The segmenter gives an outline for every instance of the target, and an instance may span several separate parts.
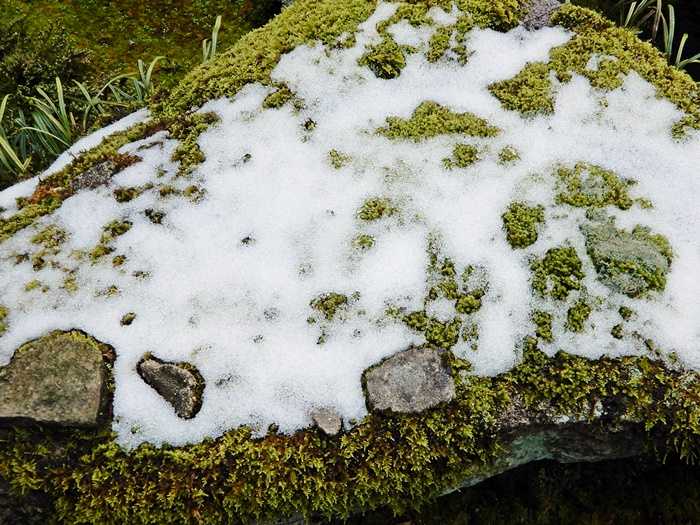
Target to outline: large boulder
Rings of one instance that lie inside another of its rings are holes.
[[[568,5],[520,0],[388,1],[360,0],[297,0],[270,23],[196,70],[143,113],[111,127],[101,144],[38,178],[0,194],[0,361],[9,370],[24,359],[23,343],[56,328],[75,328],[107,340],[115,350],[112,432],[27,436],[13,431],[0,441],[0,476],[31,472],[25,484],[48,491],[63,515],[76,522],[248,521],[298,515],[342,517],[387,503],[398,510],[533,460],[587,461],[638,454],[644,446],[692,460],[698,453],[700,306],[697,197],[700,185],[693,160],[700,157],[700,93],[696,84],[651,46],[590,11]]]

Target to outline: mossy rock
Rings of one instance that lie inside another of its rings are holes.
[[[113,418],[99,429],[14,428],[0,433],[0,475],[16,495],[44,493],[62,523],[252,522],[293,516],[341,518],[385,505],[397,513],[532,460],[589,461],[649,452],[694,461],[698,456],[700,378],[694,354],[700,346],[696,325],[698,284],[683,273],[698,266],[695,157],[700,146],[700,97],[697,86],[649,45],[591,11],[565,4],[551,15],[551,26],[530,32],[519,25],[528,10],[524,0],[448,1],[298,0],[267,25],[246,36],[153,102],[148,119],[110,129],[100,144],[38,179],[0,193],[0,363],[10,363],[16,348],[55,329],[78,329],[110,345],[115,351]],[[409,348],[438,357],[447,393],[421,410],[373,410],[363,391],[363,374]],[[162,363],[186,363],[201,376],[201,405],[186,420],[137,374],[145,353]],[[317,428],[320,409],[333,415],[333,425]]]

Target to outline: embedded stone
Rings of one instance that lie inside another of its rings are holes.
[[[17,350],[9,364],[0,369],[0,423],[23,423],[54,424],[64,426],[96,426],[100,412],[105,381],[105,373],[102,353],[99,345],[87,336],[76,332],[62,333],[54,333],[28,343]]]
[[[314,409],[311,413],[311,417],[314,424],[327,435],[334,436],[340,432],[342,428],[342,420],[339,414],[334,409],[327,407],[321,407],[323,408]]]
[[[561,6],[560,0],[532,0],[527,7],[527,10],[523,18],[522,23],[525,28],[529,30],[538,30],[551,25],[551,17],[555,10]]]
[[[366,400],[370,410],[389,410],[402,413],[413,413],[422,411],[453,399],[455,395],[454,381],[449,368],[443,360],[444,351],[432,348],[422,348],[416,347],[398,353],[365,372],[363,378],[366,389]]]
[[[112,160],[108,160],[94,166],[75,176],[71,181],[71,188],[73,192],[83,189],[93,189],[106,184],[110,181],[117,169],[117,165]]]
[[[201,407],[204,382],[197,369],[188,363],[172,363],[164,362],[152,357],[146,357],[137,364],[137,371],[141,378],[169,403],[173,406],[178,417],[185,419],[191,419],[198,413]]]

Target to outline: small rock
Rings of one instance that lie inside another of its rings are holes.
[[[395,412],[410,413],[423,411],[440,403],[452,400],[455,394],[454,382],[450,370],[442,360],[445,351],[431,348],[410,348],[387,359],[378,365],[365,371],[363,377],[367,398],[368,407],[372,410],[391,410]]]
[[[315,425],[325,433],[330,436],[335,436],[341,431],[342,425],[342,420],[339,414],[334,409],[326,407],[315,409],[311,412],[311,417]]]
[[[70,182],[73,192],[83,189],[93,189],[106,184],[110,181],[112,177],[117,170],[117,166],[112,160],[107,160],[92,167],[74,177]]]
[[[196,368],[187,363],[167,363],[150,356],[141,360],[137,366],[137,371],[143,380],[154,389],[167,401],[173,406],[178,417],[185,419],[191,419],[198,413],[201,407],[204,382]]]
[[[561,4],[558,0],[532,0],[527,7],[527,11],[522,21],[523,26],[529,30],[538,30],[550,25],[551,14],[561,6]]]
[[[0,369],[0,423],[24,422],[68,426],[97,426],[102,403],[102,397],[105,380],[105,370],[102,351],[99,344],[87,336],[77,332],[56,332],[26,344],[19,348],[8,365]]]

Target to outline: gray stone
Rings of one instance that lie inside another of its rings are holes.
[[[411,348],[392,356],[376,366],[365,371],[363,378],[369,410],[391,410],[395,412],[406,413],[419,412],[443,402],[453,400],[455,393],[454,381],[449,368],[443,360],[444,351],[431,348]]]
[[[326,434],[330,436],[335,436],[342,430],[342,420],[339,414],[334,409],[326,407],[315,409],[310,413],[314,424]]]
[[[8,365],[0,369],[0,423],[30,423],[53,424],[65,426],[94,426],[98,424],[105,379],[105,370],[102,353],[99,345],[88,337],[76,332],[57,332],[26,344],[19,348]]]
[[[522,25],[529,30],[538,30],[548,26],[551,24],[551,17],[554,11],[558,9],[561,5],[558,0],[532,0],[527,7],[527,11],[522,20]]]
[[[112,160],[107,160],[88,169],[74,177],[70,182],[72,191],[76,192],[82,189],[93,189],[108,184],[117,169],[116,165]]]
[[[154,389],[167,401],[173,406],[178,417],[185,419],[191,419],[198,413],[201,407],[204,382],[196,368],[186,363],[168,363],[149,356],[141,360],[137,366],[138,373],[145,382]]]

